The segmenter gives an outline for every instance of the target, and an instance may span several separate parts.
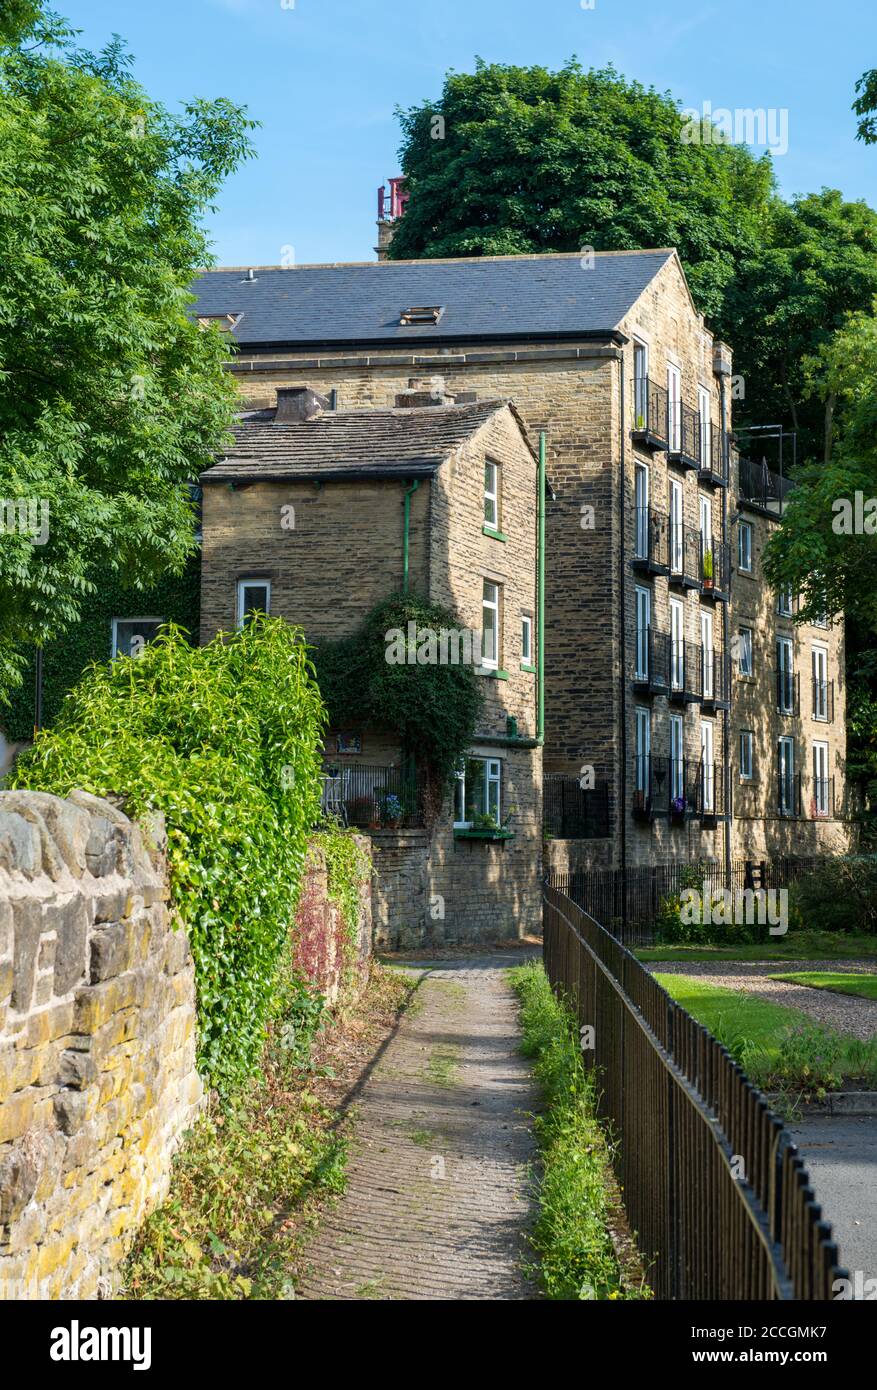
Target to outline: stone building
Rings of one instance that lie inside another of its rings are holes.
[[[560,867],[823,853],[845,845],[843,626],[797,628],[764,584],[760,556],[785,484],[737,457],[732,430],[733,363],[730,348],[715,340],[695,308],[676,251],[663,250],[226,270],[205,273],[196,284],[199,317],[228,327],[238,346],[232,369],[248,406],[273,408],[279,389],[308,385],[331,399],[338,410],[388,409],[413,378],[429,377],[454,397],[513,400],[532,437],[546,432],[551,495],[547,505],[544,770],[547,786],[608,785],[609,833],[573,839],[562,822],[548,846],[548,861]],[[753,632],[751,674],[746,654],[746,628]],[[789,686],[798,699],[790,713],[784,708]]]
[[[472,663],[485,689],[479,726],[453,790],[437,819],[424,813],[417,748],[404,747],[396,729],[347,723],[330,731],[326,746],[323,806],[372,831],[375,852],[374,923],[378,942],[400,945],[467,938],[502,939],[538,929],[541,834],[541,746],[538,708],[537,458],[514,408],[499,400],[459,401],[435,388],[399,392],[391,408],[343,409],[304,386],[281,387],[271,407],[243,413],[230,453],[202,476],[202,642],[238,624],[256,608],[298,623],[313,642],[352,635],[380,601],[409,591],[442,606],[459,620],[456,628],[387,633],[387,660]]]

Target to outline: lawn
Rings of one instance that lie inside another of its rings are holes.
[[[803,971],[772,975],[772,977],[789,983],[877,1000],[877,975],[818,971]]]
[[[764,1088],[785,1087],[818,1090],[840,1088],[843,1078],[855,1078],[872,1085],[877,1079],[877,1042],[864,1043],[820,1027],[804,1013],[743,992],[712,984],[700,978],[670,974],[657,974],[655,978],[673,997],[726,1046],[754,1083]]]
[[[809,930],[792,932],[783,937],[772,938],[766,942],[728,947],[678,944],[670,944],[639,948],[634,952],[643,962],[735,960],[753,961],[877,959],[877,937]]]

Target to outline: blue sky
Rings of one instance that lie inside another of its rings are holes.
[[[578,0],[293,0],[146,0],[54,0],[54,5],[82,30],[86,45],[98,48],[114,31],[126,38],[136,58],[136,74],[152,95],[172,106],[188,96],[225,96],[246,105],[263,126],[255,135],[259,155],[226,184],[211,230],[220,264],[278,263],[292,246],[296,262],[374,259],[376,187],[397,170],[399,130],[393,111],[438,96],[446,70],[470,71],[476,54],[489,61],[557,67],[574,52],[585,66],[613,64],[626,76],[671,92],[687,107],[787,109],[789,151],[775,159],[780,185],[786,195],[832,186],[877,206],[877,148],[856,143],[852,102],[856,78],[877,62],[877,4],[865,0],[735,0],[702,4],[692,0],[594,0],[590,10]]]

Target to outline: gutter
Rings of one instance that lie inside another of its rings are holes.
[[[420,479],[415,479],[406,490],[403,497],[404,510],[403,529],[403,580],[402,593],[407,595],[409,587],[409,551],[411,498],[420,486]]]

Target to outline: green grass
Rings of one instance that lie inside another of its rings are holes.
[[[793,1089],[821,1092],[840,1088],[845,1077],[871,1084],[877,1079],[877,1040],[865,1043],[819,1026],[804,1012],[694,977],[658,973],[654,978],[686,1009],[726,1046],[754,1083],[764,1088]]]
[[[820,989],[877,1000],[877,975],[839,972],[803,971],[772,975],[772,978]]]
[[[782,937],[771,938],[768,942],[728,947],[676,944],[640,948],[634,952],[640,960],[653,962],[670,961],[691,961],[695,962],[729,960],[757,961],[764,960],[820,960],[877,958],[877,937],[810,930],[793,931]]]
[[[456,1050],[452,1045],[445,1045],[434,1049],[430,1056],[426,1069],[427,1079],[435,1085],[446,1088],[456,1085],[458,1080],[459,1063]]]
[[[549,1298],[560,1300],[627,1299],[649,1297],[651,1291],[623,1276],[609,1228],[614,1212],[607,1145],[597,1119],[593,1082],[583,1068],[574,1020],[553,994],[541,963],[531,962],[510,970],[509,977],[520,999],[524,1054],[534,1059],[534,1072],[543,1092],[547,1109],[535,1121],[542,1161],[538,1214],[531,1242],[538,1256],[541,1285]]]

